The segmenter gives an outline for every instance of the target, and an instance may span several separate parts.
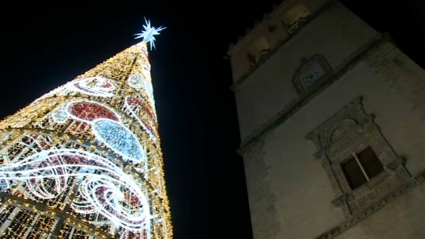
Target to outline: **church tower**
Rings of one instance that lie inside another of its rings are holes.
[[[0,121],[0,238],[76,238],[81,239],[104,238],[136,239],[172,238],[172,231],[168,201],[164,178],[163,164],[151,78],[147,43],[153,44],[153,35],[157,35],[160,28],[152,28],[149,23],[140,35],[144,40],[111,58],[66,84],[44,95],[17,113]]]
[[[244,161],[254,239],[289,238],[305,239],[312,238],[425,238],[425,156],[425,71],[392,44],[387,36],[375,30],[337,1],[319,0],[294,0],[284,2],[267,15],[233,45],[229,47],[228,54],[232,66],[233,82],[232,88],[235,92],[241,136],[241,145],[239,151]]]

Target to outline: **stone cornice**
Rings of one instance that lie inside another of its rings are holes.
[[[341,64],[334,69],[334,72],[327,81],[320,85],[319,85],[308,94],[301,98],[297,99],[293,101],[269,120],[252,133],[251,135],[241,142],[241,145],[237,152],[242,155],[243,151],[252,144],[259,140],[263,138],[284,122],[290,117],[298,111],[307,104],[319,94],[329,87],[334,82],[341,78],[347,71],[351,69],[355,66],[365,57],[372,52],[379,46],[383,43],[388,41],[387,36],[379,33],[377,35],[342,62]]]

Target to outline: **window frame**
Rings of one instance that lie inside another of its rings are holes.
[[[352,154],[352,158],[353,158],[360,169],[363,175],[366,180],[366,182],[370,181],[371,179],[379,175],[384,169],[382,162],[381,162],[373,149],[369,146],[359,152],[353,152]],[[367,165],[364,161],[365,158],[361,157],[362,153],[366,152],[369,148],[372,153],[373,153],[373,157],[371,158],[375,161],[368,161],[371,163],[376,163],[376,160],[379,164],[379,172],[378,172],[374,175],[373,176],[369,170],[371,164]],[[341,165],[345,164],[347,162],[343,162]],[[346,177],[348,177],[347,174]]]
[[[351,156],[342,162],[340,164],[343,172],[348,181],[350,186],[353,190],[361,186],[369,181],[373,177],[369,177],[369,176],[364,168],[364,167],[360,161],[356,153],[352,153],[352,156]],[[350,179],[354,179],[353,181],[357,181],[357,176],[353,175],[352,171],[348,170],[347,169],[347,165],[352,162],[351,161],[355,164],[360,172],[360,176],[363,182],[361,184],[355,185],[351,181]]]
[[[322,165],[326,172],[336,193],[336,197],[332,202],[334,206],[342,208],[345,216],[348,217],[360,211],[366,207],[376,202],[381,198],[397,189],[397,187],[411,178],[411,176],[404,166],[404,160],[396,155],[381,133],[378,127],[373,121],[373,116],[366,114],[361,103],[362,98],[358,97],[319,126],[305,137],[314,143],[318,150],[314,155],[316,158],[321,160]],[[353,152],[357,154],[370,146],[383,165],[383,171],[360,186],[354,189],[351,188],[340,164],[351,157]]]

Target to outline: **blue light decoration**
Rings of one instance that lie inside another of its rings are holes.
[[[130,86],[136,89],[141,89],[144,85],[144,80],[142,75],[140,74],[133,74],[128,78],[128,82]]]
[[[145,91],[152,102],[154,104],[153,88],[152,84],[148,78],[146,77],[150,77],[150,74],[147,74],[145,70],[143,70],[141,71],[145,74],[134,74],[129,77],[128,80],[129,85],[135,89],[144,89],[144,91]]]
[[[108,146],[116,152],[124,157],[124,159],[129,159],[137,163],[139,163],[146,160],[146,153],[132,132],[121,124],[115,121],[108,119],[98,119],[93,121],[93,130],[97,138]]]
[[[60,107],[54,111],[53,111],[51,116],[54,122],[59,124],[64,123],[68,120],[69,116],[65,109],[66,108],[62,106]]]

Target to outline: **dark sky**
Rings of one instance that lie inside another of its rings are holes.
[[[137,42],[132,36],[141,30],[144,16],[148,17],[155,26],[163,25],[168,28],[156,39],[157,50],[151,52],[152,73],[165,161],[166,178],[176,239],[231,238],[248,239],[252,237],[242,159],[235,152],[239,144],[238,124],[233,93],[230,89],[231,82],[230,63],[222,58],[226,54],[227,46],[256,21],[278,1],[267,0],[247,2],[243,0],[198,2],[184,1],[121,1],[71,1],[55,5],[40,2],[24,4],[20,1],[8,2],[9,8],[3,7],[0,16],[2,33],[1,78],[0,97],[1,103],[0,118],[15,112],[43,94],[75,77]],[[345,0],[347,6],[381,32],[389,31],[401,49],[421,65],[425,67],[425,26],[425,6],[421,0],[396,1],[398,5],[382,0]]]

